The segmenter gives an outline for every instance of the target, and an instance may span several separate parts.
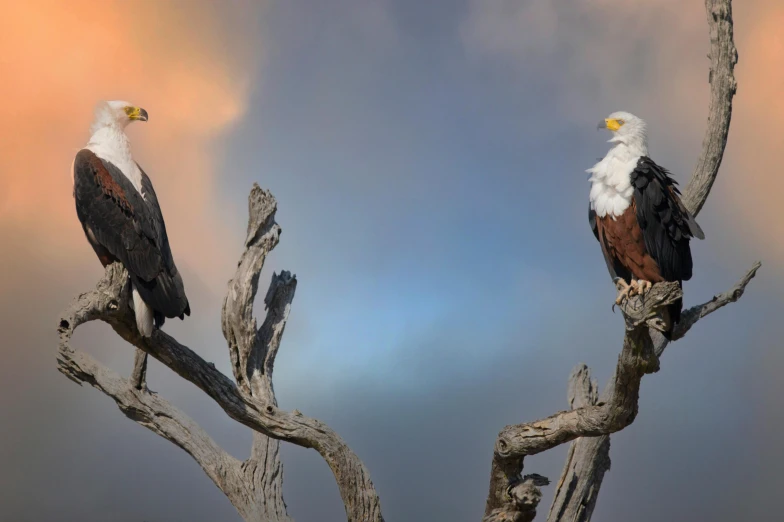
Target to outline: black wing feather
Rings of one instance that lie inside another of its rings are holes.
[[[84,149],[77,154],[74,164],[74,192],[77,214],[80,221],[92,231],[96,240],[116,258],[120,260],[131,274],[144,281],[153,281],[163,268],[163,260],[157,244],[157,235],[151,213],[140,195],[133,185],[116,166],[99,158],[91,151]]]
[[[705,238],[702,230],[685,208],[680,200],[676,181],[671,177],[668,171],[655,163],[649,157],[640,157],[636,168],[631,173],[638,222],[642,230],[646,248],[658,265],[665,280],[672,281],[680,281],[689,280],[692,276],[693,263],[689,243],[691,237]]]
[[[174,262],[162,213],[158,200],[150,179],[143,170],[139,167],[142,174],[142,191],[145,199],[155,219],[156,229],[159,240],[159,246],[164,266],[164,270],[159,274],[155,281],[147,283],[143,282],[137,287],[143,299],[154,308],[161,311],[167,317],[178,317],[182,319],[184,315],[190,315],[189,303],[185,293],[183,281]]]
[[[112,163],[101,159],[90,150],[84,149],[78,153],[74,162],[74,194],[78,216],[86,230],[90,230],[101,247],[123,263],[142,298],[155,313],[157,325],[163,324],[163,317],[182,317],[190,311],[182,280],[173,260],[159,203],[149,178],[142,172],[142,196],[127,177]]]

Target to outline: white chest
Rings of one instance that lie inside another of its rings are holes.
[[[98,131],[93,135],[85,148],[92,151],[97,156],[102,159],[113,164],[129,179],[140,195],[145,196],[142,192],[142,173],[131,154],[129,141],[122,131],[117,132],[112,129],[103,129]]]
[[[609,215],[613,217],[619,216],[631,205],[634,190],[631,184],[631,173],[636,168],[640,155],[636,154],[624,145],[620,144],[608,152],[604,158],[591,168],[587,170],[591,175],[590,206],[600,218]]]

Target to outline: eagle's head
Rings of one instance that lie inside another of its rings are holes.
[[[93,132],[102,127],[113,126],[123,129],[130,123],[134,121],[148,121],[148,115],[147,111],[126,101],[106,101],[98,104],[95,114],[95,119],[92,128]]]
[[[623,111],[619,111],[611,114],[598,124],[598,128],[604,128],[613,132],[613,136],[610,141],[624,143],[630,146],[638,146],[647,148],[647,139],[646,124],[644,120],[630,113]]]

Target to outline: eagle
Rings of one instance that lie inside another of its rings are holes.
[[[617,305],[634,295],[642,295],[650,289],[652,284],[665,281],[682,283],[692,278],[693,264],[690,246],[690,238],[704,239],[704,233],[691,214],[683,205],[676,182],[668,171],[656,163],[648,156],[646,123],[640,118],[623,111],[613,113],[599,123],[599,128],[609,129],[613,135],[609,142],[614,144],[605,157],[588,170],[590,183],[589,223],[600,246],[610,274],[618,289]],[[673,327],[679,322],[682,305],[682,299],[666,308],[664,335],[670,340]]]
[[[174,262],[159,201],[149,177],[133,159],[125,127],[133,121],[148,121],[148,111],[124,101],[109,101],[98,104],[90,131],[91,135],[85,147],[78,151],[72,165],[73,191],[77,215],[87,239],[103,266],[119,261],[128,271],[131,287],[130,305],[134,311],[138,332],[145,337],[151,337],[154,327],[160,328],[166,319],[191,315],[181,276]]]

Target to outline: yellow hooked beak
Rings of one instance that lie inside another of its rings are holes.
[[[124,108],[128,118],[132,121],[143,121],[143,122],[148,120],[148,115],[147,111],[139,107],[128,106]]]
[[[624,123],[622,120],[610,118],[607,118],[600,122],[597,128],[605,128],[609,130],[614,132],[620,129],[620,128]]]

